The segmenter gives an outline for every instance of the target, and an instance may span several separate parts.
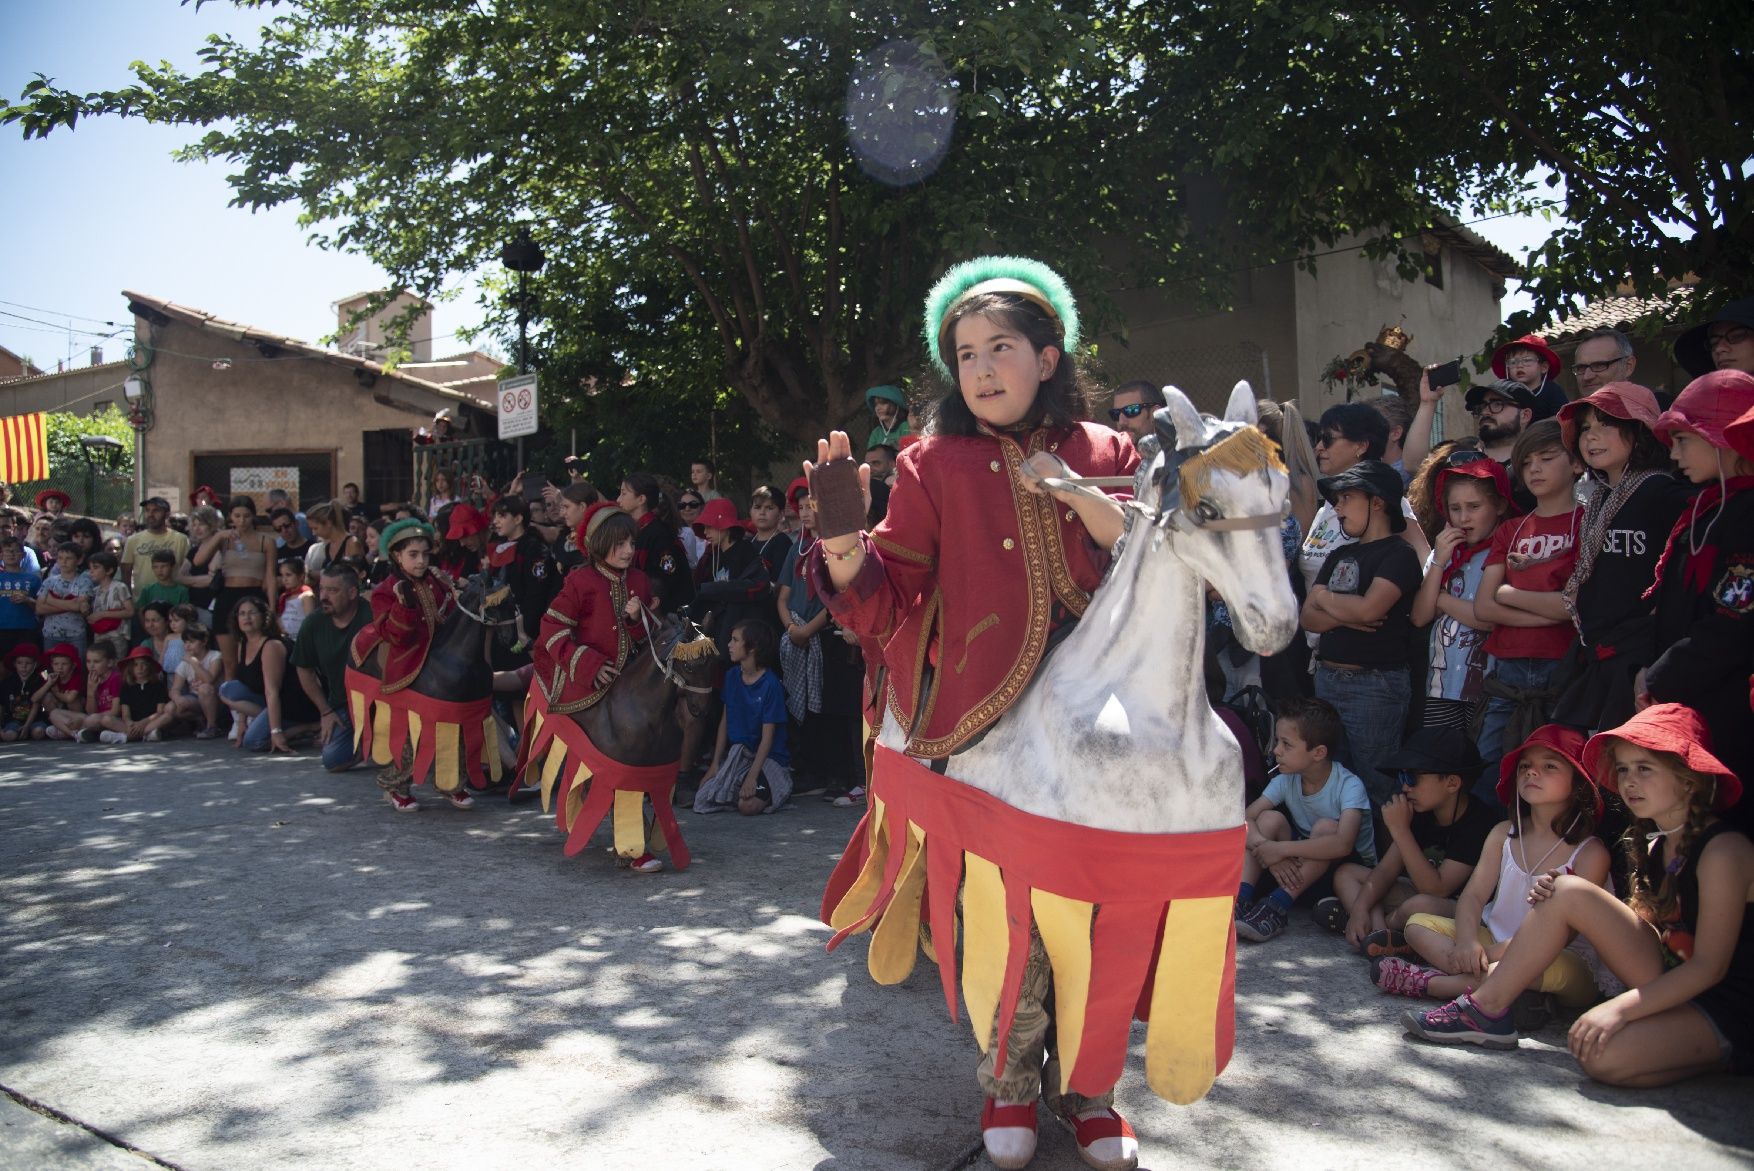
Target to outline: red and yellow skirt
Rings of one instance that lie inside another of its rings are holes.
[[[922,918],[929,924],[947,1008],[957,1016],[957,901],[961,890],[961,992],[984,1050],[995,1015],[999,1065],[1016,1007],[1033,929],[1040,933],[1052,965],[1062,1089],[1096,1097],[1113,1087],[1123,1068],[1132,1018],[1148,1021],[1145,1076],[1154,1093],[1174,1103],[1187,1104],[1205,1096],[1234,1049],[1234,897],[1240,877],[1246,827],[1184,834],[1136,834],[1077,826],[1024,812],[880,745],[875,751],[869,810],[829,882],[822,904],[822,919],[836,930],[830,949],[854,933],[872,931],[867,967],[879,984],[899,983],[914,969]]]
[[[564,855],[579,854],[603,821],[613,813],[614,850],[627,859],[666,849],[676,870],[686,869],[692,859],[671,806],[679,761],[655,766],[633,766],[609,758],[594,746],[576,721],[565,715],[552,715],[541,689],[533,685],[528,691],[515,790],[524,785],[539,785],[544,810],[553,809],[557,827],[567,834]],[[655,820],[650,841],[644,810],[649,797]]]
[[[349,668],[345,676],[355,748],[381,766],[401,761],[405,749],[412,748],[413,784],[424,784],[431,780],[442,793],[460,789],[464,776],[475,789],[500,780],[503,773],[497,732],[490,699],[462,702],[444,701],[406,689],[383,694],[380,680]]]

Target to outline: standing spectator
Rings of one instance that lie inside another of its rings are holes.
[[[1382,459],[1402,475],[1404,484],[1411,481],[1413,471],[1405,466],[1403,445],[1414,415],[1404,399],[1398,394],[1387,394],[1365,399],[1366,403],[1383,417],[1389,428],[1389,433]]]
[[[190,549],[188,556],[178,568],[174,580],[188,589],[190,603],[202,611],[204,624],[211,625],[213,602],[223,581],[215,563],[209,562],[198,568],[194,559],[209,538],[219,531],[221,519],[217,511],[211,507],[204,506],[194,509],[189,518]]]
[[[455,494],[450,474],[444,468],[434,470],[432,476],[426,502],[426,513],[428,517],[436,520],[439,511],[447,505],[458,503],[461,498]]]
[[[675,511],[655,476],[641,471],[626,476],[616,500],[617,505],[633,516],[638,526],[635,565],[650,579],[657,601],[655,612],[669,615],[694,598],[694,578],[690,575],[687,556],[677,534],[678,522]],[[712,480],[710,462],[698,460],[694,466],[697,472],[704,466],[707,480]],[[697,483],[696,491],[706,500],[719,500],[718,494],[701,491]]]
[[[1526,426],[1539,417],[1536,397],[1522,384],[1510,378],[1470,386],[1464,400],[1468,411],[1475,418],[1479,447],[1504,465],[1514,484],[1514,469],[1509,466],[1516,440]],[[1431,388],[1428,369],[1421,377],[1419,405],[1403,446],[1403,456],[1408,467],[1422,467],[1431,453],[1430,435],[1435,412],[1445,393],[1445,387]],[[1524,512],[1532,510],[1533,500],[1513,491],[1513,499]]]
[[[782,568],[788,555],[795,546],[794,541],[780,529],[780,523],[784,505],[778,489],[770,485],[761,485],[751,494],[750,519],[753,529],[751,541],[765,577],[769,584],[769,598],[777,589]]]
[[[1537,335],[1529,334],[1499,346],[1492,355],[1491,367],[1496,378],[1513,380],[1524,386],[1532,399],[1535,419],[1554,417],[1569,400],[1556,380],[1563,370],[1563,363],[1556,353]]]
[[[1391,791],[1378,765],[1400,747],[1411,695],[1406,652],[1412,632],[1411,607],[1421,581],[1418,556],[1398,535],[1406,526],[1399,473],[1377,460],[1366,460],[1319,482],[1321,493],[1334,507],[1349,542],[1325,559],[1301,611],[1304,628],[1318,635],[1315,693],[1338,711],[1347,739],[1347,762],[1379,808]]]
[[[1576,562],[1561,594],[1578,639],[1558,671],[1554,721],[1587,732],[1622,723],[1633,714],[1633,683],[1636,672],[1653,661],[1657,652],[1648,604],[1644,599],[1668,533],[1689,502],[1692,493],[1669,474],[1670,460],[1652,431],[1660,414],[1652,391],[1631,383],[1615,383],[1567,406],[1559,418],[1566,448],[1584,464],[1595,483],[1579,527]]]
[[[702,457],[691,462],[690,477],[690,484],[703,500],[709,501],[721,498],[716,488],[716,467],[712,460]]]
[[[358,483],[349,482],[343,484],[341,497],[339,502],[343,510],[349,517],[359,516],[369,520],[375,516],[375,512],[363,501]]]
[[[1678,338],[1673,348],[1676,361],[1695,379],[1716,370],[1729,369],[1754,374],[1754,296],[1730,302],[1704,323],[1694,326]]]
[[[79,568],[79,548],[68,541],[56,548],[54,568],[44,577],[36,599],[36,613],[42,620],[43,639],[48,644],[64,643],[70,645],[82,659],[88,640],[87,616],[90,612],[94,586],[90,576]]]
[[[1129,435],[1136,446],[1144,437],[1154,434],[1154,411],[1165,404],[1165,398],[1160,388],[1150,380],[1136,379],[1124,383],[1115,389],[1108,414],[1115,429]],[[893,450],[899,450],[898,444],[886,443]],[[873,467],[873,479],[877,479],[877,469]]]
[[[865,669],[857,640],[835,625],[822,600],[808,588],[805,553],[815,540],[816,517],[806,488],[796,499],[801,528],[798,543],[790,549],[780,571],[777,611],[784,632],[779,642],[781,670],[788,710],[797,728],[797,776],[801,792],[823,787],[850,792],[864,783],[864,764],[861,749],[861,686]],[[807,774],[813,783],[802,781]]]
[[[269,513],[269,524],[275,534],[277,549],[277,560],[295,558],[303,562],[313,542],[305,536],[305,531],[298,515],[288,508],[276,508]]]
[[[688,489],[679,493],[677,505],[680,522],[678,533],[691,572],[697,567],[700,559],[706,550],[706,541],[694,531],[694,524],[705,504],[705,498],[696,490]]]
[[[1573,350],[1571,367],[1580,397],[1586,397],[1611,383],[1629,381],[1633,376],[1637,363],[1633,345],[1629,337],[1618,329],[1604,328],[1586,333]]]
[[[529,505],[521,496],[507,494],[494,501],[492,524],[496,540],[488,552],[488,566],[497,580],[509,586],[519,613],[516,644],[508,649],[496,640],[493,646],[494,670],[515,670],[530,662],[530,645],[546,610],[560,587],[560,574],[543,539],[528,527]]]
[[[313,538],[304,513],[298,511],[292,500],[290,493],[286,489],[276,488],[270,490],[267,496],[266,508],[271,519],[279,509],[285,509],[293,514],[298,533],[301,547],[309,543]]]
[[[443,536],[433,554],[432,566],[459,582],[481,571],[485,550],[485,537],[488,521],[472,504],[462,501],[451,506],[447,512],[440,511],[444,523]]]
[[[281,610],[280,625],[286,640],[295,639],[305,619],[315,608],[314,593],[306,582],[303,557],[292,556],[283,558],[278,565]]]
[[[330,771],[344,771],[359,763],[345,685],[349,649],[356,634],[372,620],[367,608],[359,604],[360,584],[357,574],[343,563],[325,567],[319,583],[319,612],[301,627],[290,658],[297,671],[300,687],[319,713],[322,765]]]
[[[701,626],[713,635],[723,657],[727,654],[731,630],[742,620],[753,618],[772,623],[772,584],[744,522],[738,519],[730,500],[709,501],[694,529],[707,543],[707,550],[697,567],[697,609],[707,612]]]
[[[875,423],[868,437],[866,447],[879,443],[900,449],[913,435],[906,397],[900,389],[891,385],[879,385],[868,389],[865,396],[866,404],[873,414]]]
[[[72,541],[80,550],[80,563],[82,569],[89,568],[89,559],[92,554],[104,548],[105,544],[102,532],[90,518],[80,517],[65,521],[67,528],[67,539]]]
[[[42,580],[42,575],[23,566],[23,542],[17,535],[0,535],[0,655],[5,654],[12,646],[21,644],[36,645],[40,634],[36,603]]]
[[[53,562],[52,550],[38,548],[35,544],[38,527],[28,523],[28,519],[23,513],[5,506],[0,506],[0,538],[11,535],[19,536],[21,540],[21,567],[40,574],[46,572]],[[47,540],[45,528],[43,539]]]
[[[130,513],[124,513],[117,517],[114,524],[117,534],[124,542],[138,531],[138,526],[135,516]]]
[[[601,501],[601,494],[590,484],[582,479],[575,479],[563,488],[545,490],[545,498],[551,492],[551,518],[557,521],[559,531],[550,543],[550,551],[563,576],[571,570],[587,563],[586,552],[578,545],[577,530],[591,506]]]
[[[214,625],[228,680],[234,678],[238,659],[238,638],[230,626],[230,616],[240,601],[254,598],[263,602],[270,616],[276,613],[278,584],[272,570],[276,549],[274,538],[256,527],[256,506],[249,496],[237,496],[230,502],[230,528],[210,536],[194,557],[196,566],[211,565],[216,555],[219,559],[216,571],[224,573],[224,583],[214,597]]]
[[[173,556],[172,566],[179,564],[187,557],[190,546],[189,538],[169,527],[170,505],[164,498],[155,496],[142,501],[145,528],[127,538],[123,548],[121,577],[123,584],[136,589],[155,579],[152,567],[153,554],[161,550],[170,552]]]
[[[222,499],[217,490],[208,485],[200,485],[189,494],[191,512],[204,508],[209,508],[217,511],[221,509],[223,505]]]
[[[151,555],[150,572],[143,577],[137,577],[135,596],[137,604],[141,606],[154,602],[161,602],[171,607],[191,602],[191,592],[189,587],[175,580],[175,576],[179,558],[171,549],[159,549]]]
[[[88,572],[93,586],[90,611],[88,618],[93,644],[109,643],[118,661],[129,648],[131,623],[136,611],[130,588],[118,578],[118,558],[106,550],[91,555]]]
[[[287,652],[272,611],[261,597],[247,594],[235,604],[231,617],[237,639],[238,655],[233,678],[220,685],[219,698],[233,712],[233,738],[237,747],[251,751],[290,752],[287,736],[290,725],[314,722],[315,713],[310,711],[300,688],[290,685],[287,676]]]
[[[59,488],[48,488],[38,492],[34,499],[35,506],[39,511],[47,514],[54,520],[60,520],[71,501],[69,494]]]
[[[328,563],[346,558],[361,559],[365,556],[363,540],[357,540],[348,532],[348,517],[340,503],[331,501],[318,504],[311,509],[308,516],[313,535],[313,542],[306,555],[307,580],[315,580]]]
[[[29,523],[25,542],[27,553],[24,564],[29,565],[34,560],[41,572],[47,573],[54,556],[54,551],[58,543],[53,540],[53,520],[46,516],[39,516]],[[19,513],[0,510],[0,516],[20,517]]]
[[[1361,402],[1330,406],[1321,417],[1314,449],[1317,468],[1324,477],[1338,477],[1362,461],[1380,461],[1386,449],[1389,428],[1383,416]],[[1331,501],[1317,510],[1298,554],[1306,591],[1312,586],[1332,551],[1357,539],[1344,529]],[[1417,525],[1404,524],[1415,516],[1403,493],[1396,494],[1402,523],[1394,528],[1422,561],[1430,549]]]

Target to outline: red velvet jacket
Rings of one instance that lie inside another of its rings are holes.
[[[1057,455],[1079,476],[1131,475],[1140,459],[1130,438],[1088,422],[1069,429],[1039,429],[1023,439],[988,432],[972,437],[929,436],[901,452],[886,518],[868,538],[865,561],[845,591],[834,591],[819,546],[811,553],[810,579],[837,621],[883,646],[890,706],[903,728],[912,728],[908,753],[931,758],[946,757],[994,722],[1021,694],[1044,654],[1055,604],[1080,617],[1109,562],[1068,504],[1024,490],[1017,473],[1027,456],[1044,449]],[[928,688],[928,664],[937,667]]]
[[[356,663],[363,663],[380,642],[387,647],[387,658],[383,674],[382,693],[392,693],[411,684],[422,668],[439,625],[456,602],[450,582],[441,574],[429,572],[418,579],[410,579],[395,571],[374,588],[369,597],[374,621],[363,628],[355,637],[353,654]],[[396,597],[395,587],[398,582],[404,583],[414,594],[414,605],[406,605]]]
[[[552,713],[562,714],[584,710],[600,700],[609,688],[596,686],[597,673],[607,664],[621,670],[646,636],[641,620],[624,615],[628,598],[637,597],[649,608],[654,597],[649,577],[636,568],[619,575],[593,564],[573,569],[566,577],[561,590],[543,615],[532,654],[536,680]]]

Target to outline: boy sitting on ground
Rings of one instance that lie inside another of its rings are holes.
[[[1263,943],[1284,931],[1293,902],[1318,898],[1333,890],[1325,875],[1334,864],[1352,855],[1368,867],[1376,863],[1370,800],[1359,777],[1332,759],[1341,739],[1341,720],[1333,706],[1317,698],[1288,703],[1276,723],[1274,753],[1280,772],[1245,812],[1248,829],[1242,880],[1238,893],[1236,929],[1239,937]],[[1264,871],[1271,874],[1278,887],[1257,903],[1253,900]]]
[[[1334,878],[1335,897],[1324,899],[1314,909],[1318,923],[1344,933],[1349,943],[1369,956],[1411,954],[1401,931],[1414,913],[1453,916],[1456,896],[1477,866],[1483,845],[1498,822],[1496,811],[1470,795],[1471,783],[1482,767],[1476,748],[1462,730],[1446,728],[1420,728],[1381,768],[1400,788],[1382,808],[1382,819],[1392,841],[1374,870],[1350,862],[1337,868]]]

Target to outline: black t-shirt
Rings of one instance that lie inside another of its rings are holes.
[[[1435,813],[1415,813],[1411,822],[1411,833],[1432,865],[1439,868],[1446,860],[1454,860],[1469,866],[1478,866],[1486,840],[1501,819],[1497,812],[1480,800],[1469,798],[1459,817],[1449,825],[1439,825]]]
[[[21,722],[28,716],[34,691],[40,684],[40,678],[35,672],[28,679],[21,679],[9,664],[0,678],[0,723]]]
[[[120,694],[121,704],[127,719],[140,720],[153,716],[161,705],[169,702],[170,697],[161,673],[154,673],[145,684],[123,683]]]
[[[1662,473],[1647,480],[1627,499],[1610,523],[1588,578],[1579,588],[1577,603],[1584,643],[1594,646],[1602,636],[1631,619],[1650,613],[1650,605],[1642,596],[1654,581],[1655,567],[1674,522],[1693,497],[1693,487]],[[1605,484],[1598,484],[1596,492],[1610,491]]]
[[[1314,583],[1336,594],[1364,596],[1379,577],[1399,586],[1401,593],[1376,631],[1368,632],[1339,626],[1320,635],[1318,657],[1324,661],[1377,669],[1406,667],[1407,644],[1413,630],[1410,615],[1411,606],[1422,579],[1418,556],[1400,535],[1393,535],[1374,541],[1343,546],[1334,550],[1323,564]]]

